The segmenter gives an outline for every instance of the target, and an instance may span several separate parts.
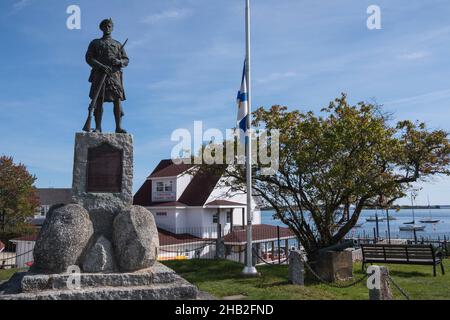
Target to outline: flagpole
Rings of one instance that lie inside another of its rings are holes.
[[[246,0],[246,65],[247,99],[247,108],[248,106],[246,124],[247,128],[246,144],[245,143],[246,151],[246,175],[247,197],[247,262],[242,272],[244,275],[257,275],[257,269],[253,266],[252,251],[252,220],[253,216],[252,205],[252,161],[251,130],[251,71],[250,28],[250,0]]]

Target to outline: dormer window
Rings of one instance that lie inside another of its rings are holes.
[[[176,188],[175,181],[173,180],[161,180],[159,181],[155,181],[155,187],[154,192],[152,196],[153,201],[175,201],[176,199],[176,193],[175,195]]]
[[[167,184],[167,181],[164,185],[164,191],[168,192],[172,192],[173,190],[173,181],[169,181]]]

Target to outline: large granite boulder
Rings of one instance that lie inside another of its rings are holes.
[[[34,269],[46,272],[60,273],[66,272],[68,267],[79,264],[86,248],[93,234],[93,227],[89,217],[89,213],[81,206],[74,204],[68,204],[70,205],[54,207],[48,216],[40,232],[34,248]]]
[[[133,271],[150,267],[155,263],[158,255],[159,241],[157,228],[152,213],[143,207],[139,206],[132,206],[130,209],[122,212],[115,218],[113,225],[113,241],[116,260],[121,271]]]
[[[83,271],[89,273],[107,273],[115,271],[114,254],[113,247],[110,241],[103,236],[100,236],[92,247],[88,251],[84,259],[82,267]]]

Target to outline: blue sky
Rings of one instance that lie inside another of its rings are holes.
[[[100,36],[97,23],[104,18],[112,17],[115,22],[114,38],[120,41],[130,38],[127,49],[131,64],[125,71],[126,94],[124,127],[135,136],[135,191],[161,158],[169,158],[174,142],[169,141],[172,131],[178,128],[192,129],[194,120],[203,120],[205,128],[225,129],[234,126],[236,115],[235,96],[239,86],[244,55],[244,0],[111,0],[107,1],[23,0],[2,0],[0,6],[0,20],[2,75],[0,79],[1,102],[0,107],[0,153],[10,155],[27,166],[37,177],[37,187],[71,187],[74,134],[82,129],[88,104],[89,68],[83,58],[90,40]],[[405,119],[425,121],[432,128],[450,130],[450,5],[449,0],[332,0],[324,1],[302,0],[252,0],[253,107],[281,104],[304,110],[319,110],[342,92],[346,92],[352,102],[375,99],[398,120]],[[425,204],[428,194],[432,203],[450,204],[450,178],[437,178],[424,185],[417,202]],[[381,6],[382,30],[367,30],[367,7],[372,4]],[[81,30],[66,29],[67,7],[73,3],[81,7]],[[114,125],[111,105],[105,105],[104,131],[113,131]]]

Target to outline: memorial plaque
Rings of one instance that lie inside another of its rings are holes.
[[[87,192],[100,193],[116,193],[122,191],[122,182],[123,170],[122,166],[123,154],[123,150],[116,149],[108,144],[103,144],[98,147],[88,149],[87,178]]]

